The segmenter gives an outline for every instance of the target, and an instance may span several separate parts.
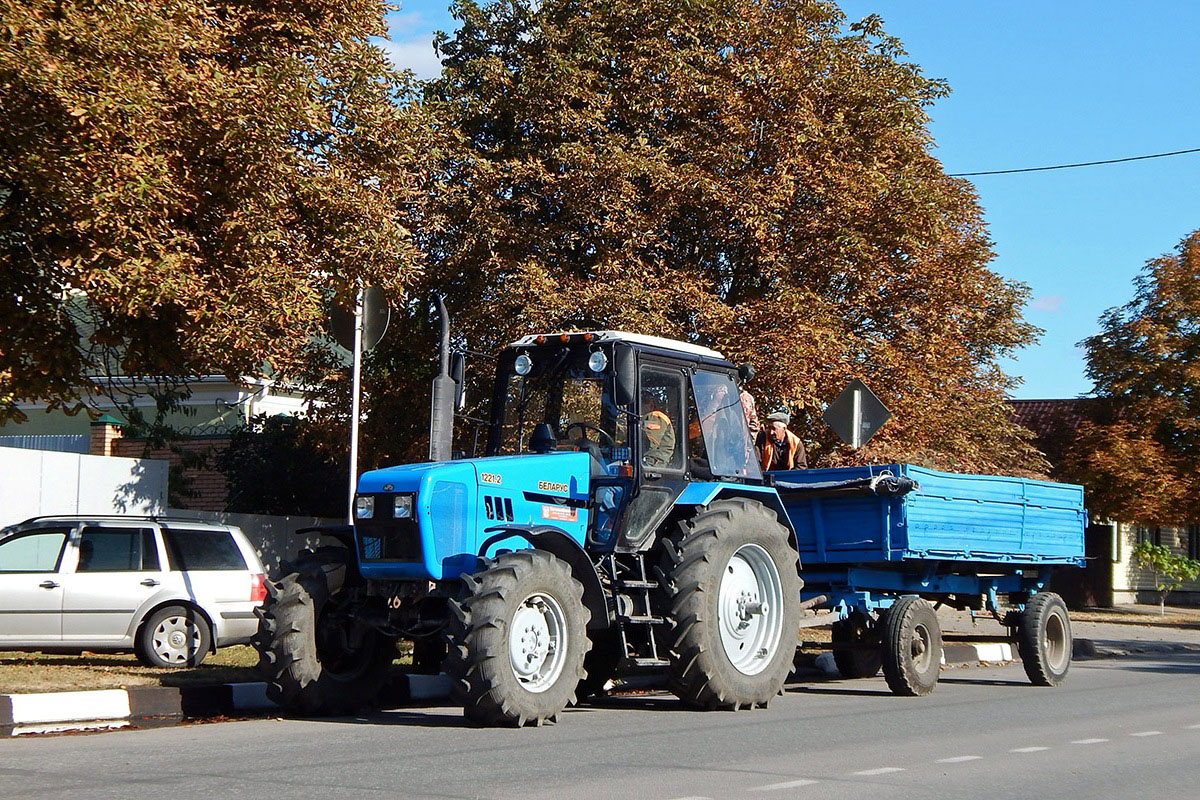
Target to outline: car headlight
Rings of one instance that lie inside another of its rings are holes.
[[[370,496],[357,496],[355,499],[355,517],[358,519],[369,519],[374,517],[374,497]]]
[[[394,499],[394,518],[407,519],[412,517],[413,513],[413,506],[414,496],[405,494],[407,495],[397,495]]]
[[[591,370],[598,373],[603,371],[608,364],[608,359],[605,353],[600,350],[595,350],[590,354],[588,361],[588,365]]]
[[[527,354],[523,353],[515,358],[514,367],[514,371],[520,376],[528,375],[532,369],[533,363],[532,359]]]

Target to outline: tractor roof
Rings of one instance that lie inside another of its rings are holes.
[[[586,341],[600,343],[611,343],[622,342],[724,361],[724,356],[719,352],[707,347],[657,336],[618,331],[606,331],[578,332],[572,331],[547,334],[538,334],[525,336],[512,343],[509,347],[528,347],[546,344],[563,335],[569,336],[571,342],[582,339],[588,334],[591,338]]]

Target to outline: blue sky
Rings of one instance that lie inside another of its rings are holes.
[[[1067,0],[845,0],[839,4],[851,20],[876,12],[928,76],[948,79],[953,93],[932,108],[936,153],[950,173],[969,172],[1099,160],[1200,147],[1200,45],[1200,3],[1191,0],[1126,2]],[[1200,223],[1200,155],[1069,170],[974,178],[996,248],[995,271],[1030,285],[1033,298],[1024,316],[1045,331],[1041,341],[1004,364],[1007,371],[1025,381],[1014,393],[1019,398],[1071,397],[1090,391],[1078,342],[1095,331],[1102,310],[1131,299],[1133,278],[1145,261],[1168,251]],[[427,78],[438,68],[430,43],[433,30],[453,30],[446,0],[413,0],[388,17],[393,40],[385,45],[396,62]]]

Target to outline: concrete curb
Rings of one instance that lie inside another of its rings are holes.
[[[110,729],[134,726],[143,727],[173,725],[188,719],[199,719],[240,713],[275,709],[276,705],[266,695],[266,685],[263,681],[188,687],[131,687],[123,689],[27,694],[0,695],[0,736]],[[383,699],[387,705],[395,706],[449,698],[451,680],[445,675],[401,675],[385,689]]]

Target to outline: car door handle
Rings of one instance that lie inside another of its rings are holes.
[[[40,583],[39,587],[47,589],[51,589],[59,587],[59,584],[56,582],[51,580],[47,580]]]
[[[141,581],[141,585],[150,587],[159,585],[160,582],[154,579],[149,578]]]

